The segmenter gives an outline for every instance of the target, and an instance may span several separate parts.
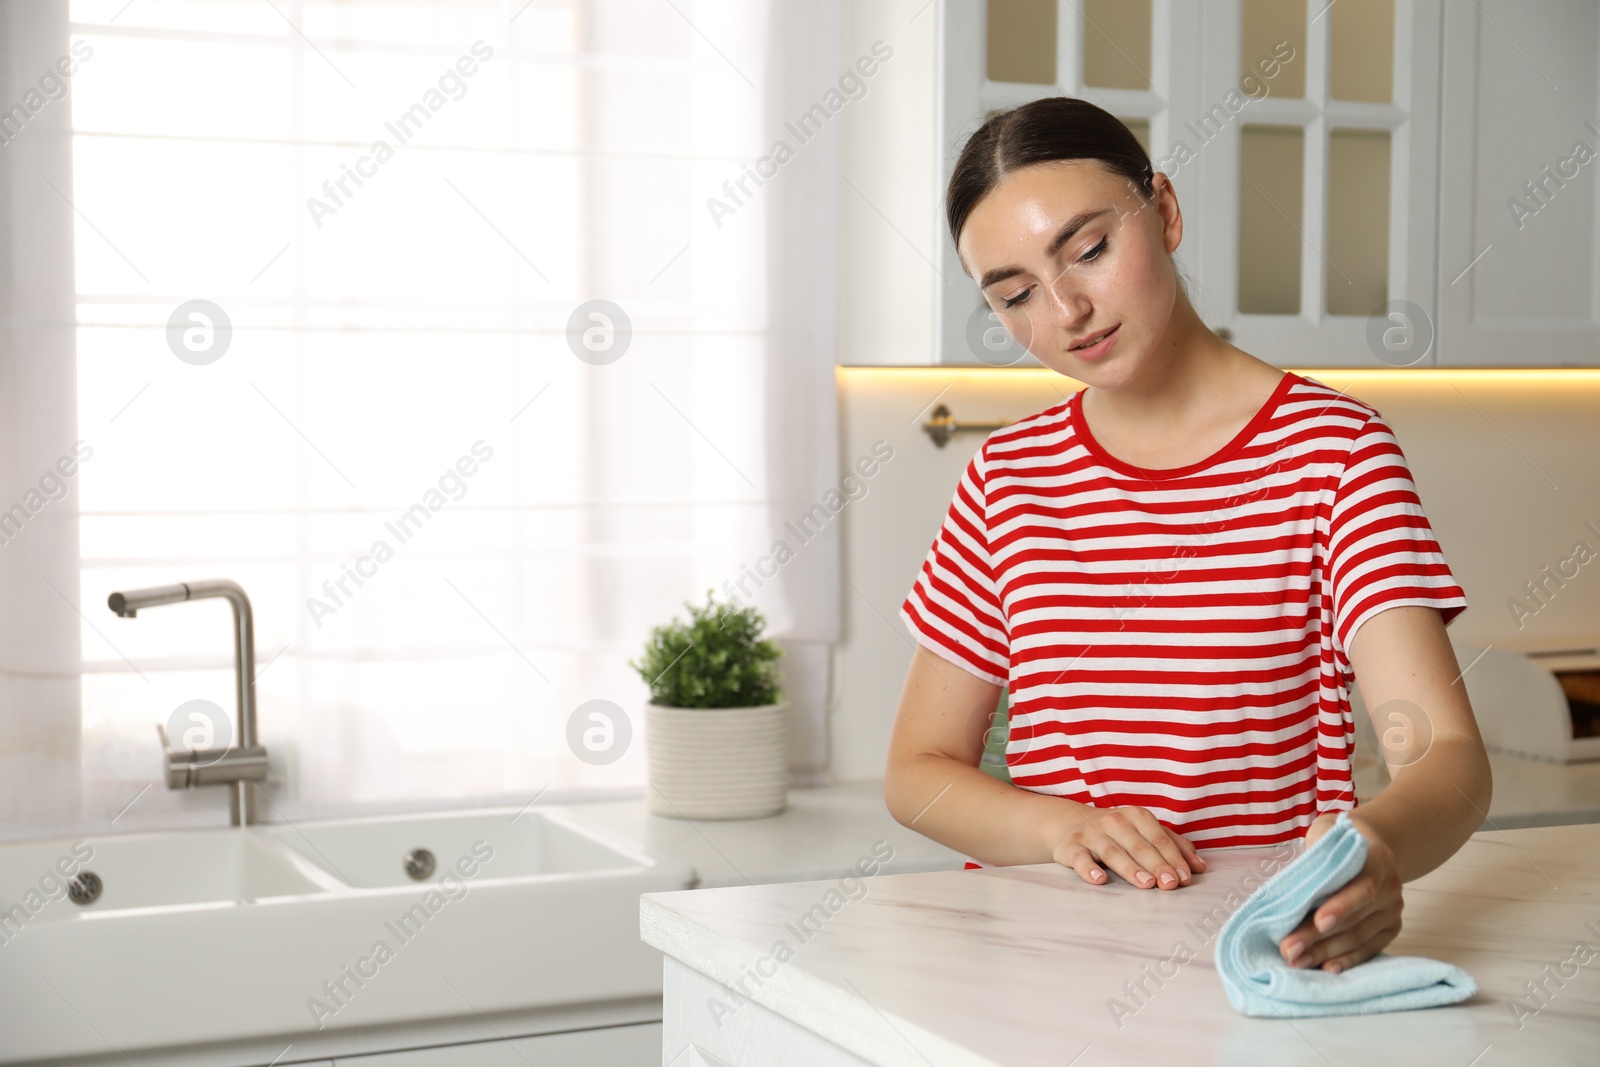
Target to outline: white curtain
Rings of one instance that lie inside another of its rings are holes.
[[[785,649],[798,778],[823,774],[829,648],[838,635],[838,532],[831,524],[801,543],[786,525],[822,500],[839,479],[833,373],[836,131],[825,125],[757,183],[746,174],[841,75],[837,3],[540,0],[477,4],[110,3],[62,5],[6,2],[6,104],[67,55],[77,69],[2,150],[6,188],[5,507],[80,440],[89,452],[56,499],[5,545],[4,821],[116,827],[219,820],[222,790],[165,791],[154,726],[194,699],[233,709],[228,609],[220,600],[163,607],[118,620],[105,606],[111,591],[212,576],[237,579],[255,601],[260,733],[273,761],[272,805],[283,818],[387,807],[634,793],[643,779],[642,680],[628,667],[650,631],[713,589],[757,605]],[[609,700],[631,719],[634,744],[611,764],[579,760],[567,742],[569,716],[589,700]]]
[[[7,819],[37,821],[67,818],[77,814],[80,791],[79,601],[77,487],[54,467],[77,440],[72,275],[73,216],[69,203],[51,189],[71,188],[70,109],[39,92],[38,80],[67,49],[67,13],[64,6],[7,2],[0,6],[0,149],[0,804]],[[18,114],[14,106],[25,100],[39,108]]]

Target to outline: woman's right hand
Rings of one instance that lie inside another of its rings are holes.
[[[1207,865],[1189,840],[1163,826],[1149,809],[1134,805],[1106,808],[1098,808],[1073,801],[1064,801],[1071,809],[1056,828],[1059,832],[1051,855],[1054,861],[1075,870],[1083,880],[1092,884],[1107,884],[1106,867],[1138,888],[1176,889],[1191,882],[1191,872],[1203,873]]]

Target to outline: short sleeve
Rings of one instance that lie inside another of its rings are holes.
[[[1009,674],[1009,641],[989,547],[987,520],[984,451],[980,449],[963,472],[941,527],[926,556],[914,584],[899,611],[915,639],[941,657],[994,684],[1007,685]]]
[[[1331,513],[1329,554],[1333,605],[1334,636],[1339,647],[1346,655],[1357,630],[1368,619],[1387,608],[1412,605],[1436,607],[1447,625],[1468,605],[1462,589],[1454,579],[1425,516],[1404,455],[1390,428],[1375,413],[1359,432],[1340,478]]]

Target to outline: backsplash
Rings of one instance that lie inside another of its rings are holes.
[[[1471,606],[1450,627],[1454,637],[1515,650],[1593,648],[1600,643],[1600,441],[1600,371],[1305,370],[1297,372],[1354,395],[1380,410],[1402,444],[1431,524]],[[941,450],[921,427],[940,402],[961,422],[1010,421],[1036,413],[1071,395],[1080,384],[1048,370],[933,368],[839,368],[841,465],[868,454],[880,439],[895,451],[890,462],[843,518],[843,626],[830,731],[832,777],[842,781],[881,777],[890,727],[914,646],[897,612],[938,529],[963,468],[987,435],[961,433]]]

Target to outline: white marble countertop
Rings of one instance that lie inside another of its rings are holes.
[[[697,874],[695,889],[819,879],[841,872],[881,840],[894,847],[895,857],[886,870],[896,873],[960,869],[962,856],[897,823],[886,810],[882,781],[856,781],[809,788],[791,787],[787,811],[767,819],[719,821],[674,819],[650,814],[644,798],[563,805],[575,820],[629,840],[650,854],[691,866]],[[1600,822],[1600,762],[1564,765],[1490,752],[1495,787],[1489,822],[1500,829],[1564,822]],[[1386,774],[1373,759],[1363,759],[1356,767],[1357,795],[1365,803],[1387,784]]]
[[[1593,1064],[1600,1060],[1600,955],[1574,957],[1574,945],[1584,940],[1600,954],[1600,824],[1479,832],[1445,866],[1406,886],[1405,928],[1388,952],[1444,959],[1471,972],[1481,988],[1472,1000],[1446,1007],[1371,1016],[1278,1021],[1246,1018],[1230,1007],[1214,967],[1215,936],[1193,925],[1224,902],[1270,849],[1209,850],[1210,871],[1176,892],[1142,891],[1120,881],[1098,888],[1054,864],[931,873],[877,875],[802,941],[792,925],[840,885],[837,880],[650,894],[641,899],[641,931],[645,942],[726,986],[744,979],[756,1002],[873,1064],[931,1067],[1003,1064],[1334,1064]],[[782,939],[795,951],[761,984],[753,988],[747,977]],[[706,1052],[739,1064],[738,1049],[702,1043]],[[1181,940],[1194,955],[1186,964],[1169,965]],[[1528,982],[1546,984],[1544,1003],[1528,998]],[[1519,1021],[1511,1005],[1518,999],[1531,1011]]]
[[[1484,829],[1504,829],[1583,822],[1600,822],[1600,760],[1566,764],[1491,751],[1488,756],[1493,777],[1493,796]],[[1361,750],[1359,740],[1353,775],[1359,802],[1366,803],[1388,784],[1388,775],[1370,749]]]
[[[1575,822],[1600,822],[1600,761],[1564,764],[1499,753],[1490,751],[1489,756],[1493,778],[1493,793],[1489,817],[1494,826],[1504,829]],[[1600,1050],[1593,1061],[1600,1064]]]
[[[807,880],[839,876],[881,840],[895,851],[887,869],[896,873],[961,869],[963,856],[896,822],[885,805],[881,780],[790,789],[788,809],[774,817],[745,820],[683,820],[649,814],[644,799],[564,805],[564,809],[575,821],[635,842],[647,853],[691,866],[697,874],[696,889]]]

